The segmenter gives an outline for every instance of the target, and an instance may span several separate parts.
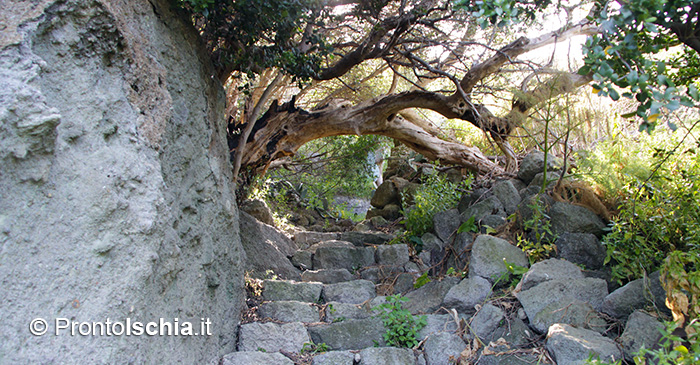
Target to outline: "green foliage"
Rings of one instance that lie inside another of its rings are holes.
[[[672,311],[675,319],[690,318],[700,318],[700,247],[696,245],[687,252],[677,251],[671,252],[662,265],[661,276],[662,282],[667,294],[667,304]]]
[[[475,217],[473,216],[466,221],[462,223],[459,227],[457,231],[457,233],[462,233],[467,232],[474,233],[478,232],[478,227],[476,223],[475,222]]]
[[[584,64],[578,72],[582,75],[593,75],[593,92],[601,96],[607,96],[616,101],[623,97],[637,102],[637,110],[624,116],[641,118],[640,130],[650,132],[654,130],[658,119],[663,113],[676,111],[681,105],[699,108],[700,94],[695,80],[700,72],[700,65],[696,43],[698,39],[691,30],[699,21],[697,11],[690,11],[691,6],[696,10],[700,0],[636,0],[621,2],[610,2],[597,0],[590,19],[599,25],[602,31],[588,39],[584,46]],[[521,20],[533,20],[536,13],[544,11],[552,2],[547,0],[531,2],[520,2],[512,0],[458,0],[457,5],[467,8],[483,27],[491,24],[502,26]],[[666,55],[673,46],[681,52],[672,58]],[[673,130],[677,126],[668,123]]]
[[[457,0],[456,6],[466,8],[479,23],[482,28],[492,25],[503,27],[515,22],[522,20],[534,20],[535,16],[538,11],[547,7],[552,2],[549,0],[540,0],[532,2],[527,2],[511,0]]]
[[[354,214],[345,206],[341,204],[332,204],[336,196],[342,196],[369,198],[374,188],[374,169],[376,164],[367,157],[372,152],[387,148],[389,141],[386,137],[376,136],[338,136],[315,140],[303,146],[293,160],[293,167],[288,169],[276,169],[269,172],[269,176],[274,180],[288,182],[288,189],[294,190],[298,197],[312,207],[326,211],[335,217],[352,219],[359,222],[363,217]]]
[[[507,288],[513,288],[520,282],[523,275],[528,272],[529,269],[526,267],[520,266],[516,264],[508,262],[504,257],[503,261],[507,269],[507,272],[503,273],[500,277],[496,278],[494,286],[498,283],[507,281]]]
[[[700,340],[699,342],[700,325],[697,318],[691,324],[688,339],[689,347],[684,345],[680,345],[682,339],[672,333],[679,326],[674,322],[666,322],[664,326],[661,330],[662,337],[659,343],[659,348],[653,350],[642,347],[638,352],[634,354],[634,365],[641,365],[653,364],[658,365],[695,365],[700,363]],[[623,363],[619,360],[613,363],[596,360],[589,358],[586,364],[597,365],[620,365]]]
[[[373,307],[373,310],[381,310],[381,315],[386,332],[383,337],[385,341],[389,346],[413,348],[418,345],[418,332],[427,324],[427,320],[425,316],[413,316],[408,310],[404,309],[401,303],[409,300],[396,294],[386,297],[386,303]]]
[[[178,0],[180,6],[190,11],[203,39],[214,56],[214,60],[221,69],[229,69],[243,73],[252,78],[263,69],[277,67],[299,80],[308,80],[318,72],[322,58],[331,51],[331,47],[326,44],[322,38],[315,33],[308,35],[306,40],[315,52],[303,52],[297,45],[299,35],[303,30],[302,25],[308,21],[316,21],[322,23],[329,15],[320,11],[318,3],[314,0],[277,0],[273,1],[259,0],[227,1],[201,0]]]
[[[417,278],[414,284],[414,288],[417,289],[423,286],[432,280],[428,277],[428,271],[427,271]]]
[[[518,234],[517,239],[517,245],[527,254],[531,264],[548,258],[557,250],[553,242],[557,239],[552,231],[550,218],[546,214],[544,204],[535,196],[528,205],[531,211],[531,215],[529,219],[523,221],[523,230],[528,233],[534,239],[528,239],[522,234]]]
[[[313,342],[305,342],[301,350],[301,354],[315,354],[327,352],[329,349],[328,345],[325,343],[316,344]]]
[[[613,278],[622,283],[640,277],[645,272],[651,272],[658,269],[667,255],[676,250],[683,252],[697,252],[700,242],[700,228],[697,223],[700,217],[700,158],[694,148],[678,144],[679,148],[670,149],[662,148],[660,144],[654,148],[645,170],[653,172],[640,176],[625,176],[627,183],[624,187],[625,194],[631,198],[622,202],[619,215],[612,224],[612,231],[604,240],[608,254],[605,262],[613,262]]]
[[[691,41],[680,37],[671,30],[677,29],[677,24],[698,21],[689,19],[686,6],[691,6],[687,0],[634,0],[615,7],[601,3],[595,20],[604,31],[600,34],[589,38],[585,45],[585,64],[578,72],[583,75],[593,73],[594,82],[594,92],[617,101],[620,97],[617,87],[623,89],[622,97],[638,101],[637,110],[625,117],[640,116],[643,120],[639,129],[650,132],[655,128],[657,118],[665,111],[673,112],[683,105],[690,107],[697,107],[698,97],[697,85],[693,84],[694,78],[683,74],[698,74],[697,52],[686,46],[682,47],[682,55],[669,59],[654,56],[664,54],[670,47]],[[669,124],[670,128],[675,129],[675,125]],[[684,94],[679,87],[685,87]]]
[[[450,182],[443,174],[436,174],[434,175],[429,175],[426,180],[415,192],[413,197],[414,205],[404,211],[406,229],[414,236],[421,236],[433,228],[433,216],[437,213],[452,208],[457,205],[461,196],[460,190],[468,190],[471,183],[469,179],[458,184]],[[405,195],[403,204],[405,208],[407,204]]]

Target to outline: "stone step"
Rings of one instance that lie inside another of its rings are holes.
[[[467,278],[447,277],[431,281],[416,290],[412,284],[421,271],[409,272],[411,263],[406,245],[362,247],[343,241],[328,241],[313,245],[307,251],[313,268],[317,262],[334,263],[326,268],[303,271],[303,282],[285,280],[265,280],[262,296],[265,301],[259,307],[260,316],[280,323],[250,323],[241,325],[238,350],[297,353],[308,343],[323,344],[331,351],[314,355],[313,364],[343,363],[354,364],[378,363],[415,364],[444,364],[458,358],[463,350],[477,338],[484,344],[496,343],[490,351],[505,352],[514,348],[531,348],[534,343],[565,359],[571,343],[561,340],[568,334],[581,339],[593,338],[600,347],[590,350],[607,358],[620,358],[620,353],[607,348],[615,339],[593,334],[603,332],[608,327],[599,313],[604,300],[612,301],[602,280],[585,277],[579,267],[563,260],[551,259],[536,264],[526,273],[510,302],[492,299],[493,292],[501,285],[497,278],[507,271],[503,260],[528,265],[510,243],[495,237],[481,235],[476,237],[470,256],[470,270]],[[402,305],[415,315],[426,314],[427,325],[419,331],[420,349],[414,350],[374,346],[386,346],[384,335],[386,331],[378,311],[371,309],[385,301],[383,294],[388,284],[395,290],[403,284],[407,301]],[[506,355],[480,354],[480,363],[492,364],[523,363]],[[349,270],[346,263],[359,257],[365,266]],[[556,340],[542,340],[548,330]],[[522,308],[514,310],[511,303],[516,300]],[[657,320],[650,318],[651,327]],[[278,357],[269,361],[283,361]],[[226,360],[235,365],[231,357]],[[528,361],[537,359],[525,356]]]

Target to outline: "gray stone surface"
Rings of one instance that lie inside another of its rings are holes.
[[[259,221],[271,226],[275,226],[271,210],[270,209],[265,201],[258,199],[250,199],[243,202],[240,206],[240,210],[245,212]]]
[[[389,204],[382,208],[378,208],[370,209],[366,214],[367,219],[372,219],[376,217],[381,217],[387,220],[393,221],[401,216],[401,207],[397,204]]]
[[[353,280],[339,283],[323,285],[323,297],[326,302],[338,302],[355,304],[359,304],[376,297],[375,285],[373,282],[366,280]]]
[[[600,279],[590,278],[583,278],[581,279],[557,279],[546,281],[527,290],[524,290],[515,294],[522,305],[526,313],[528,318],[533,319],[543,310],[553,303],[559,302],[564,306],[567,300],[571,302],[576,299],[588,303],[594,308],[598,308],[607,294],[607,286],[606,282]]]
[[[311,303],[317,302],[320,298],[323,287],[323,284],[311,282],[300,282],[280,280],[264,280],[263,285],[264,286],[262,295],[264,300],[269,301],[297,301]]]
[[[384,345],[383,335],[385,330],[381,320],[376,318],[370,318],[366,319],[350,319],[325,325],[317,325],[308,327],[308,331],[314,343],[325,343],[333,350],[356,350],[375,346],[375,341],[380,346]]]
[[[485,279],[478,276],[471,276],[464,279],[457,285],[451,288],[444,297],[443,305],[447,308],[453,308],[462,313],[466,313],[470,314],[476,311],[475,306],[478,304],[483,304],[491,292],[492,285]]]
[[[339,239],[353,243],[355,246],[376,245],[381,245],[393,239],[394,237],[393,235],[381,232],[342,232]]]
[[[318,308],[307,303],[295,301],[276,301],[272,302],[267,302],[260,305],[258,311],[261,317],[265,317],[284,322],[318,322],[320,319]]]
[[[444,242],[440,238],[435,235],[431,233],[425,233],[421,238],[423,245],[423,251],[439,250],[444,247]]]
[[[408,245],[404,244],[395,244],[393,245],[382,245],[378,246],[376,252],[375,256],[377,264],[382,265],[402,266],[408,262],[410,258],[409,255]]]
[[[285,351],[295,353],[300,352],[306,342],[310,341],[309,335],[303,324],[298,322],[284,324],[252,322],[240,326],[239,334],[238,351],[252,351],[275,352]]]
[[[71,0],[65,1],[42,0],[33,2],[4,1],[0,45],[0,258],[0,351],[3,363],[202,363],[217,359],[235,350],[237,319],[243,303],[243,275],[245,255],[240,244],[238,217],[225,131],[225,95],[219,83],[210,77],[215,72],[190,21],[175,14],[169,0],[119,2]],[[44,318],[50,322],[59,317],[85,321],[125,320],[155,321],[166,320],[192,321],[196,329],[202,316],[210,319],[212,336],[181,336],[173,347],[173,337],[109,336],[31,335],[27,327],[33,318]]]
[[[496,198],[501,202],[504,208],[506,215],[511,215],[516,211],[517,207],[521,200],[520,194],[516,188],[510,180],[504,180],[496,183],[493,187],[493,193]]]
[[[353,365],[356,354],[349,351],[330,351],[324,353],[315,355],[312,361],[312,365]]]
[[[425,341],[424,345],[426,361],[428,365],[436,365],[449,364],[451,360],[453,361],[458,359],[462,351],[466,348],[466,344],[457,334],[446,332],[441,332],[429,336]]]
[[[536,263],[524,274],[521,280],[520,289],[525,290],[529,289],[543,282],[555,279],[582,279],[584,276],[579,267],[565,260],[553,259],[548,259]]]
[[[573,263],[582,265],[588,270],[598,270],[602,268],[607,252],[605,248],[594,234],[586,233],[565,233],[558,237],[555,243],[559,257]]]
[[[479,222],[485,217],[489,215],[498,215],[505,216],[505,212],[502,204],[495,196],[491,196],[482,200],[467,208],[461,215],[461,221],[464,222],[468,220],[472,217],[474,217],[475,222]]]
[[[629,361],[633,361],[634,354],[638,352],[642,347],[650,349],[657,345],[662,336],[660,331],[665,327],[657,318],[641,311],[635,311],[629,317],[624,331],[619,339],[625,358]]]
[[[495,281],[503,274],[508,272],[504,262],[504,259],[510,263],[525,267],[529,267],[529,262],[525,253],[519,248],[502,239],[496,237],[485,235],[478,235],[473,244],[469,269],[469,276],[477,275],[487,279],[491,282]]]
[[[444,332],[455,333],[458,328],[457,324],[452,316],[448,314],[429,314],[425,315],[427,324],[419,332],[417,338],[420,340],[424,340],[429,336],[440,332]]]
[[[338,240],[340,236],[338,232],[325,232],[305,231],[295,232],[293,239],[298,246],[303,249],[320,242],[335,240]]]
[[[346,269],[322,269],[318,270],[309,270],[302,272],[301,277],[302,281],[313,282],[320,282],[326,284],[333,284],[353,280],[356,278]]]
[[[481,201],[493,195],[492,190],[485,188],[476,188],[472,192],[468,194],[464,194],[461,198],[457,208],[460,213],[462,213],[468,208],[477,202]]]
[[[568,232],[577,233],[590,233],[600,237],[606,225],[600,217],[590,210],[584,207],[564,202],[554,201],[551,206],[548,213],[551,218],[551,224],[552,232],[556,235],[562,235]]]
[[[303,270],[310,270],[313,266],[312,258],[313,254],[312,252],[304,250],[297,250],[290,259],[291,263],[296,267]]]
[[[310,252],[315,254],[316,250],[323,247],[337,247],[352,248],[356,247],[350,242],[341,240],[329,240],[325,241],[321,241],[313,244],[309,246],[306,250]]]
[[[555,324],[549,328],[546,345],[547,350],[552,354],[558,365],[583,365],[589,357],[598,358],[603,361],[613,362],[622,359],[622,353],[616,344],[613,340],[605,337],[594,331],[584,329],[580,329],[564,324]]]
[[[447,293],[454,285],[458,284],[460,280],[458,278],[450,277],[446,277],[442,280],[435,280],[428,283],[421,287],[406,294],[404,297],[409,299],[409,301],[404,303],[403,307],[414,313],[431,313],[436,311],[440,308]]]
[[[614,291],[604,298],[604,300],[600,308],[601,312],[605,313],[613,317],[623,319],[636,310],[654,306],[658,309],[668,313],[669,311],[665,304],[665,292],[659,280],[659,272],[657,271],[644,278],[637,279]]]
[[[545,183],[545,173],[541,172],[536,174],[532,180],[529,184],[525,189],[519,191],[522,198],[527,198],[540,193],[543,183]],[[548,171],[546,175],[546,182],[548,189],[554,186],[558,180],[560,176],[560,172],[556,172]]]
[[[371,317],[373,313],[361,306],[356,304],[336,302],[328,302],[325,308],[325,318],[327,322],[336,322],[348,319],[363,319]]]
[[[486,215],[479,223],[480,229],[480,233],[485,234],[488,232],[488,227],[495,229],[501,226],[507,222],[503,216],[499,215]]]
[[[600,333],[602,333],[608,329],[607,323],[590,304],[581,300],[567,297],[560,300],[549,304],[534,316],[530,318],[530,326],[541,333],[547,332],[548,328],[555,323],[568,324],[578,328],[590,329]]]
[[[476,335],[482,342],[488,343],[488,339],[499,326],[501,322],[504,318],[504,314],[501,308],[495,306],[487,302],[473,317],[469,326],[470,328],[468,336],[471,338]]]
[[[397,187],[392,179],[388,179],[383,182],[375,191],[370,202],[371,206],[378,208],[382,208],[389,204],[401,204],[401,198]]]
[[[297,250],[296,244],[280,232],[273,227],[263,223],[244,212],[240,212],[240,227],[241,231],[246,233],[241,235],[241,242],[248,258],[246,265],[246,270],[252,277],[259,278],[263,278],[267,277],[267,270],[271,270],[282,279],[295,280],[300,280],[300,273],[286,256],[293,256]]]
[[[510,347],[510,348],[519,347],[532,343],[532,340],[535,336],[531,329],[520,318],[516,318],[512,319],[508,319],[492,333],[486,338],[487,342],[496,341],[500,338],[503,338]]]
[[[234,352],[224,356],[220,364],[223,365],[247,365],[254,364],[277,365],[292,365],[295,363],[285,356],[278,352],[268,353],[257,351],[244,351],[240,352]]]
[[[313,268],[317,270],[320,269],[338,269],[343,268],[352,272],[357,269],[363,267],[373,265],[375,262],[374,255],[375,257],[374,248],[370,247],[318,247],[315,252],[313,259]]]
[[[389,364],[404,365],[414,365],[416,361],[412,350],[407,348],[385,347],[370,347],[360,351],[360,364],[365,365],[385,365]]]
[[[532,151],[521,161],[518,173],[518,178],[527,184],[529,184],[536,175],[544,171],[545,163],[545,157],[543,152],[539,151]],[[558,164],[558,160],[553,157],[550,154],[547,159],[547,166],[548,171],[554,171],[554,170]]]
[[[460,212],[456,209],[452,209],[445,211],[436,213],[433,217],[434,230],[436,235],[441,241],[445,242],[449,242],[454,236],[461,223]]]
[[[393,293],[405,293],[409,291],[414,289],[414,282],[415,280],[414,274],[410,273],[402,273],[397,275],[395,279],[391,284],[393,288]],[[418,276],[417,273],[415,276]]]

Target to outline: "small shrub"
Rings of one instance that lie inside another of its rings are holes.
[[[418,331],[427,324],[427,320],[425,316],[413,316],[410,312],[402,307],[402,302],[409,300],[399,295],[393,295],[386,298],[387,302],[371,308],[374,310],[382,310],[381,315],[386,332],[383,337],[386,343],[390,346],[412,348],[418,345]]]
[[[433,229],[433,216],[437,213],[455,207],[459,201],[461,194],[460,190],[468,190],[471,183],[470,179],[457,184],[450,182],[444,175],[438,174],[433,175],[429,175],[426,180],[415,192],[413,197],[414,201],[414,205],[404,210],[405,222],[405,226],[412,236],[421,236],[425,233]],[[404,196],[404,208],[408,205]]]
[[[534,198],[528,206],[532,212],[532,216],[523,222],[523,230],[530,233],[534,239],[528,239],[522,234],[518,234],[517,239],[517,244],[527,255],[531,264],[549,258],[557,249],[553,243],[557,238],[552,231],[550,218],[546,215],[544,205],[539,199]]]
[[[316,344],[313,342],[305,342],[301,350],[301,354],[316,354],[320,353],[327,352],[329,349],[328,345],[325,343]]]

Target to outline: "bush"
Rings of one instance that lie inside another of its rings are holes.
[[[419,237],[433,229],[433,216],[437,213],[455,207],[459,201],[461,194],[461,190],[465,190],[469,189],[471,182],[471,178],[459,183],[451,183],[444,175],[438,174],[430,175],[426,179],[415,192],[413,197],[414,205],[409,208],[404,210],[405,226],[410,235]],[[404,196],[403,206],[407,207],[406,197]]]
[[[418,332],[427,324],[427,320],[425,316],[414,316],[407,310],[402,307],[402,303],[409,300],[399,295],[391,295],[386,298],[386,303],[373,307],[373,310],[382,310],[381,315],[385,329],[384,339],[389,346],[413,348],[418,345]]]
[[[607,249],[606,263],[612,263],[613,279],[621,283],[641,277],[646,272],[652,272],[660,268],[666,257],[672,252],[698,252],[700,245],[700,227],[697,223],[700,219],[700,156],[695,149],[697,143],[688,143],[681,139],[682,135],[659,131],[653,135],[640,134],[634,138],[625,136],[601,143],[599,147],[579,163],[580,171],[592,184],[602,190],[609,201],[617,200],[619,212],[611,223],[611,232],[603,239]]]

